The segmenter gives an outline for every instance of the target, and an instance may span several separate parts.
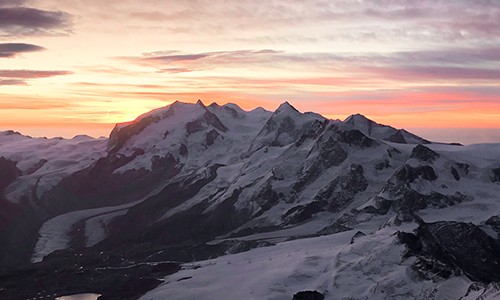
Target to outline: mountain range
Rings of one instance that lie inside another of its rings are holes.
[[[32,138],[13,131],[0,131],[0,299],[56,299],[61,296],[85,293],[100,294],[99,299],[290,299],[308,299],[307,292],[328,299],[492,299],[500,296],[500,144],[461,145],[432,142],[404,130],[376,123],[359,114],[353,115],[342,121],[329,119],[312,112],[301,113],[286,101],[273,112],[260,108],[248,112],[233,104],[205,106],[200,100],[195,104],[176,102],[140,116],[132,122],[117,124],[108,138],[95,139],[84,135],[69,139]]]

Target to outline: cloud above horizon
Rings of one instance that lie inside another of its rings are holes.
[[[7,6],[18,6],[23,4],[28,1],[24,0],[0,0],[0,7]]]
[[[72,16],[66,12],[60,11],[49,11],[25,7],[19,7],[0,7],[0,37],[41,36],[50,36],[67,35],[70,31],[72,20]]]
[[[453,49],[446,51],[429,50],[396,52],[387,54],[368,53],[289,53],[284,51],[268,49],[262,50],[246,50],[197,53],[181,53],[177,50],[157,51],[134,57],[119,57],[118,59],[146,67],[156,68],[158,73],[167,73],[172,74],[221,68],[230,68],[239,69],[249,67],[269,67],[286,70],[304,68],[348,74],[359,79],[358,82],[363,79],[372,80],[376,77],[391,80],[409,82],[417,82],[439,80],[446,80],[455,82],[459,80],[493,80],[500,79],[500,70],[496,66],[500,66],[500,48],[490,48],[481,49]]]
[[[47,50],[46,48],[39,46],[31,44],[21,43],[0,43],[0,58],[12,58],[17,56],[22,53],[31,52],[37,52]]]
[[[37,79],[46,78],[58,76],[70,75],[74,73],[70,71],[53,70],[49,71],[41,70],[0,70],[0,86],[5,85],[28,85],[28,80],[32,80]]]

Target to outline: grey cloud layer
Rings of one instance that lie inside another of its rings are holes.
[[[29,79],[44,78],[62,75],[69,75],[74,73],[70,71],[50,70],[52,71],[26,70],[0,70],[0,77],[11,78],[20,78]]]
[[[0,7],[7,6],[16,6],[24,4],[27,1],[25,0],[0,0]]]
[[[358,54],[348,53],[290,53],[272,50],[247,50],[181,54],[177,51],[161,51],[148,53],[147,57],[142,56],[121,58],[133,63],[148,67],[156,68],[158,73],[165,73],[172,74],[184,72],[199,71],[220,67],[245,68],[252,66],[268,67],[285,69],[304,68],[312,68],[350,73],[357,76],[378,76],[389,79],[412,80],[460,80],[464,79],[493,80],[500,79],[500,71],[493,66],[500,65],[500,48],[491,47],[483,49],[471,49],[465,48],[436,50],[396,52],[384,55],[375,53]],[[153,53],[176,53],[172,55],[160,55],[154,56]]]
[[[39,46],[31,44],[19,43],[0,43],[0,58],[11,58],[16,56],[19,54],[27,52],[33,52],[42,51],[46,50],[46,48]]]
[[[0,36],[32,36],[57,35],[66,34],[70,27],[72,17],[70,14],[60,11],[48,11],[24,7],[5,7],[0,9]]]
[[[25,85],[28,83],[24,80],[18,79],[0,79],[0,86],[15,85]]]
[[[48,71],[40,70],[0,70],[0,86],[5,85],[27,85],[29,80],[52,77],[57,76],[70,75],[74,73],[70,71],[60,70],[52,70]]]

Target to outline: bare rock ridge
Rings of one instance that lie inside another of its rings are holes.
[[[176,102],[142,115],[132,122],[117,124],[108,139],[79,136],[72,139],[33,138],[12,132],[0,132],[0,299],[35,298],[40,293],[50,294],[52,298],[75,293],[100,293],[102,299],[137,299],[146,293],[145,299],[164,299],[163,291],[183,284],[181,295],[171,292],[168,297],[200,299],[198,286],[217,279],[205,277],[223,264],[225,270],[240,268],[243,260],[249,271],[240,275],[256,295],[240,294],[239,298],[324,299],[350,298],[355,299],[440,299],[438,291],[445,291],[449,299],[491,299],[489,295],[499,295],[498,253],[500,245],[500,177],[499,144],[458,146],[430,142],[407,131],[376,123],[359,114],[353,115],[342,121],[329,119],[311,112],[301,113],[286,101],[273,112],[258,108],[247,112],[234,104],[205,104],[200,100],[195,104]],[[203,296],[212,299],[225,298],[226,282],[216,281],[217,286],[224,287]],[[254,270],[275,274],[275,278],[256,283]],[[266,269],[276,265],[277,261],[288,267],[278,267],[281,273]],[[267,260],[256,268],[250,263],[263,257]],[[238,294],[251,291],[242,287]],[[462,287],[455,289],[446,288],[457,284]]]

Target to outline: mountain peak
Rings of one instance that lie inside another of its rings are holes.
[[[281,104],[275,112],[275,114],[278,114],[283,112],[287,112],[300,113],[296,108],[292,106],[289,102],[285,101],[285,102]]]
[[[352,115],[351,115],[344,120],[344,123],[353,125],[357,123],[361,123],[362,122],[366,124],[367,123],[376,123],[363,115],[359,113],[357,113]]]
[[[206,108],[206,107],[201,100],[202,99],[198,99],[198,101],[196,103],[197,106],[202,106],[200,107]]]

